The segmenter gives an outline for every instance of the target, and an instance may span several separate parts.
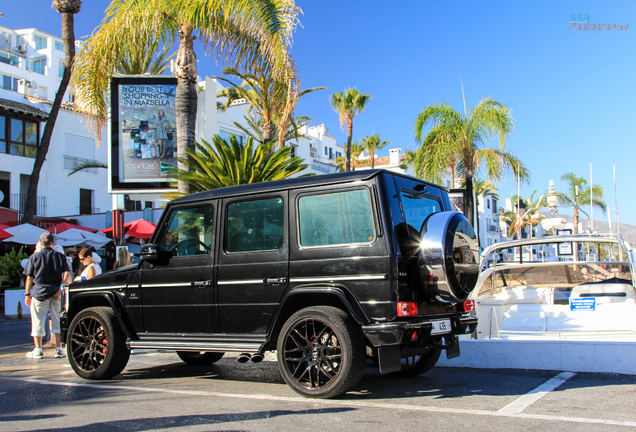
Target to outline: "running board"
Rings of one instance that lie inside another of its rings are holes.
[[[249,352],[253,353],[258,352],[262,344],[258,343],[238,343],[206,342],[175,342],[153,341],[135,341],[127,340],[127,347],[130,349],[142,349],[165,350],[185,351],[200,352],[204,351],[211,352],[235,352],[244,353]]]

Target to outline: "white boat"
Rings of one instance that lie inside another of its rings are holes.
[[[475,309],[480,321],[474,339],[526,340],[553,340],[636,341],[636,298],[634,264],[631,248],[619,235],[568,235],[516,240],[492,244],[481,255],[479,281],[471,297],[475,302]]]

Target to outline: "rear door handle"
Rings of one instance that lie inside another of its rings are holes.
[[[275,278],[266,278],[264,281],[265,284],[270,285],[276,285],[283,284],[287,282],[287,278],[283,277],[279,277]]]
[[[208,281],[193,281],[192,284],[193,287],[208,287],[212,285],[212,281],[210,280],[206,280]]]

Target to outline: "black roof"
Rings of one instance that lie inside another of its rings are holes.
[[[220,198],[255,193],[264,193],[310,186],[318,186],[359,181],[366,181],[382,173],[405,177],[425,183],[433,185],[420,179],[416,179],[412,177],[381,169],[366,170],[354,171],[288,179],[277,181],[257,183],[221,188],[198,193],[175,199],[172,203],[179,203],[203,200],[213,198]]]

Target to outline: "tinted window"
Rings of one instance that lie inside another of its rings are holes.
[[[200,207],[180,209],[173,211],[170,215],[167,227],[158,241],[158,248],[162,250],[168,251],[177,256],[185,256],[207,254],[211,250],[213,226],[213,209],[210,205],[204,207]]]
[[[274,198],[231,203],[228,207],[228,212],[226,237],[227,241],[226,251],[233,252],[263,251],[281,249],[283,242],[283,198]]]
[[[401,199],[405,220],[411,234],[418,233],[417,235],[419,238],[419,233],[426,218],[430,215],[441,211],[441,207],[439,201],[410,191],[401,191]],[[415,237],[411,240],[417,240]]]
[[[348,244],[355,243],[371,243],[375,238],[372,213],[369,195],[367,189],[362,189],[328,194],[305,196],[301,197],[298,204],[301,245],[306,247]]]

